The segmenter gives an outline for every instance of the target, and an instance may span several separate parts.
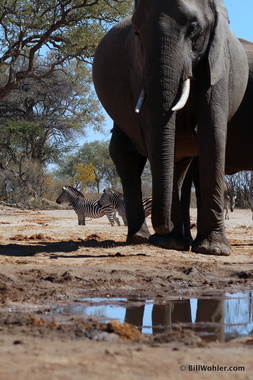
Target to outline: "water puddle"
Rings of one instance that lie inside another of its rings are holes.
[[[228,341],[233,338],[253,335],[253,292],[247,293],[238,293],[234,294],[226,293],[218,297],[206,297],[183,299],[170,300],[165,303],[157,303],[151,300],[120,298],[88,298],[82,299],[76,306],[65,307],[54,310],[53,314],[58,313],[72,315],[89,316],[96,317],[99,321],[107,322],[113,319],[122,322],[126,322],[135,326],[143,333],[148,334],[161,333],[181,327],[194,330],[200,336],[207,341]]]

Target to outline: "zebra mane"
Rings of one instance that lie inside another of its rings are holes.
[[[73,187],[69,185],[67,186],[63,186],[65,187],[62,189],[67,189],[68,190],[76,195],[84,198],[83,192],[82,194],[80,191]]]
[[[124,198],[123,194],[112,188],[108,187],[106,188],[105,188],[103,192],[107,194],[116,194],[119,198],[123,199]]]

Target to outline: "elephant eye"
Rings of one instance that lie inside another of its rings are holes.
[[[198,21],[193,21],[189,26],[187,31],[187,35],[189,38],[193,38],[197,34],[200,29],[200,27],[198,23],[196,22]]]

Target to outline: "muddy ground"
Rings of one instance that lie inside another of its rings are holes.
[[[169,300],[225,293],[253,291],[253,223],[250,210],[236,210],[226,222],[226,232],[234,252],[228,257],[216,257],[156,248],[147,245],[125,246],[126,226],[111,227],[106,218],[88,220],[86,226],[78,226],[76,214],[71,210],[37,211],[21,210],[0,206],[0,303],[0,380],[89,379],[180,379],[195,378],[204,379],[218,376],[222,379],[253,379],[253,338],[249,337],[223,342],[207,342],[191,330],[182,328],[156,335],[145,335],[129,325],[116,322],[102,322],[94,317],[50,313],[53,308],[75,303],[79,299],[89,297],[119,297],[152,299],[161,304]],[[243,366],[245,371],[237,370],[201,371],[197,373],[189,370],[188,365],[231,366]],[[195,220],[195,210],[192,210],[192,219]]]

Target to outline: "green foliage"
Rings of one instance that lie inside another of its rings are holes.
[[[67,71],[72,73],[72,80],[63,72],[56,72],[42,82],[38,82],[32,79],[26,79],[9,94],[0,104],[0,121],[1,125],[0,134],[0,161],[3,164],[4,157],[9,158],[11,156],[14,163],[18,161],[20,155],[24,154],[27,158],[40,160],[40,162],[44,164],[57,161],[60,155],[70,149],[70,143],[74,141],[77,136],[84,135],[86,127],[91,126],[98,130],[101,128],[102,118],[99,112],[99,106],[90,87],[91,85],[86,69],[82,69],[76,65],[72,64]]]
[[[93,191],[100,193],[104,187],[109,186],[118,187],[119,183],[119,178],[117,174],[116,169],[109,155],[108,147],[109,145],[109,141],[102,142],[100,141],[95,141],[90,143],[85,143],[82,147],[78,149],[76,153],[69,155],[64,159],[64,163],[58,166],[60,167],[55,174],[56,174],[62,181],[64,177],[68,182],[72,179],[77,177],[76,164],[92,164],[95,169],[95,178],[93,182],[89,185],[88,190]],[[76,182],[74,185],[80,188],[80,183]]]
[[[39,164],[42,171],[46,164],[58,162],[62,156],[72,149],[77,137],[85,135],[85,128],[92,125],[97,129],[101,128],[102,118],[99,113],[97,100],[93,98],[93,94],[90,88],[90,79],[86,77],[88,71],[73,64],[67,69],[72,73],[72,78],[61,71],[53,73],[50,77],[40,82],[27,78],[8,94],[0,104],[0,167],[2,179],[8,182],[8,188],[15,188],[17,193],[21,191],[26,194],[22,187],[24,175],[29,168],[28,160],[33,167],[35,162]],[[36,186],[35,182],[40,179],[35,176],[34,182],[29,175],[25,183],[31,187]],[[6,194],[4,196],[13,200],[12,192],[0,190],[0,194]]]
[[[90,68],[95,49],[105,32],[120,19],[131,13],[134,1],[130,0],[2,0],[0,4],[0,123],[0,174],[2,178],[2,186],[0,186],[0,196],[11,201],[29,198],[31,193],[43,195],[44,168],[46,164],[59,162],[64,154],[72,150],[77,137],[85,134],[85,127],[91,127],[96,130],[101,130],[103,119],[100,106],[92,88]],[[107,157],[103,163],[110,162],[111,168],[106,170],[100,165],[96,166],[95,186],[98,190],[102,180],[108,181],[111,173],[111,178],[115,177],[115,170],[107,152]],[[75,171],[73,162],[72,170]]]
[[[0,4],[0,66],[2,73],[8,72],[1,84],[0,99],[4,98],[18,83],[27,77],[38,79],[48,77],[55,69],[64,68],[66,64],[74,60],[86,62],[91,62],[96,46],[107,29],[115,22],[131,12],[133,2],[129,0],[49,0],[45,1],[17,0],[2,0]],[[44,56],[42,72],[36,63],[39,54]]]

